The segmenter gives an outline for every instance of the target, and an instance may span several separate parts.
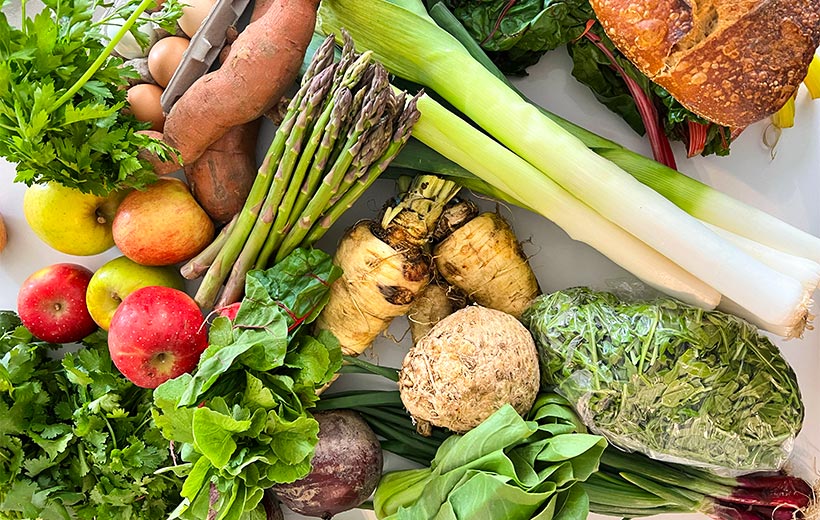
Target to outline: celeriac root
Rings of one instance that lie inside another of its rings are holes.
[[[537,280],[508,222],[496,213],[483,213],[457,229],[435,247],[434,257],[437,270],[446,281],[462,290],[475,303],[519,317],[540,292]]]

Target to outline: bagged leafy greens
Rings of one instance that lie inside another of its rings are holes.
[[[579,287],[540,296],[522,317],[537,342],[542,370],[542,385],[554,388],[572,402],[587,427],[624,450],[641,452],[656,459],[693,465],[721,473],[739,473],[779,469],[787,459],[802,425],[804,410],[795,374],[773,343],[746,322],[725,313],[698,309],[669,298],[635,302],[622,301],[612,294]]]

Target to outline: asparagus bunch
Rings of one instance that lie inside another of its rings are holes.
[[[332,35],[325,40],[312,59],[273,139],[243,209],[222,231],[212,244],[182,268],[182,274],[190,280],[205,275],[195,298],[202,308],[222,307],[237,301],[243,296],[245,274],[252,269],[263,269],[285,257],[296,248],[312,246],[379,176],[404,146],[419,115],[415,99],[393,89],[384,66],[373,60],[371,52],[356,53],[350,36],[343,32],[344,41],[340,61],[334,62],[335,41]]]

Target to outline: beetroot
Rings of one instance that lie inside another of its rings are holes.
[[[375,434],[365,421],[356,412],[349,410],[335,410],[314,413],[319,425],[318,442],[315,449],[311,471],[306,477],[293,483],[276,485],[273,490],[282,502],[293,511],[303,515],[328,519],[339,513],[359,506],[372,494],[381,476],[383,460],[380,444]]]

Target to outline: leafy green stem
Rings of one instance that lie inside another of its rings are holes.
[[[136,21],[149,6],[153,4],[156,0],[143,0],[105,47],[103,51],[75,84],[60,97],[52,107],[52,111],[55,111],[74,96],[98,70],[113,52],[114,48],[129,31]],[[23,19],[25,19],[25,2],[23,2]]]

